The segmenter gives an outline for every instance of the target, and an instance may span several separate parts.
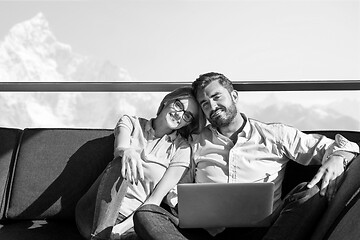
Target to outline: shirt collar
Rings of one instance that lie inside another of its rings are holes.
[[[243,129],[239,134],[239,136],[244,137],[250,136],[251,126],[249,122],[249,120],[244,113],[240,113],[243,118],[245,122],[244,127],[243,125]]]
[[[239,113],[243,119],[245,123],[243,124],[243,128],[241,132],[238,133],[238,136],[242,137],[246,137],[250,135],[251,127],[248,119],[244,113]],[[217,136],[223,136],[217,129],[210,124],[209,123],[209,127],[212,132]]]
[[[152,118],[146,123],[145,128],[145,132],[147,133],[149,137],[154,138],[155,138],[155,131],[153,127],[154,118]],[[168,142],[169,141],[173,142],[177,136],[177,131],[174,131],[167,135],[165,135],[161,138],[165,138]]]

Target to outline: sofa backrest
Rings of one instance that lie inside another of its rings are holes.
[[[74,210],[77,202],[101,173],[106,166],[113,158],[113,148],[114,138],[111,130],[75,129],[24,129],[20,142],[16,160],[14,164],[14,169],[11,179],[11,188],[9,192],[9,197],[6,214],[7,219],[41,219],[48,218],[62,219],[73,218]]]
[[[6,129],[0,128],[0,181],[1,217],[12,220],[21,219],[73,219],[76,203],[89,188],[106,166],[113,158],[113,151],[114,137],[111,130],[97,129]],[[328,229],[333,225],[347,200],[359,186],[358,173],[360,169],[360,156],[357,163],[353,162],[345,180],[344,184],[334,200],[329,207],[331,211],[327,211],[319,225],[313,239],[321,239],[325,234],[329,235]],[[293,166],[289,164],[286,170],[284,183],[288,188],[300,181],[306,181],[311,179],[317,169],[310,167],[304,167],[297,164]],[[360,142],[360,132],[342,131],[341,134],[350,140]],[[317,132],[334,139],[336,131]]]
[[[16,152],[18,145],[18,141],[20,137],[22,130],[18,129],[8,128],[0,128],[0,220],[2,220],[4,216],[5,204],[6,206],[7,193],[6,189],[8,185],[9,177],[10,179],[10,174],[15,157]]]

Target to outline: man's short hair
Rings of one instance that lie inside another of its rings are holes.
[[[234,90],[232,82],[226,77],[223,74],[214,72],[210,72],[201,75],[192,83],[192,87],[194,92],[194,96],[197,97],[197,93],[201,90],[203,89],[212,82],[214,81],[218,81],[223,87],[227,89],[230,94],[233,90]]]

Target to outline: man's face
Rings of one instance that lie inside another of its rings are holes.
[[[213,81],[202,90],[197,93],[197,99],[200,104],[203,111],[210,123],[215,127],[221,127],[228,126],[237,114],[237,109],[235,103],[237,99],[237,92],[235,91],[229,93],[227,89],[222,86],[218,81]]]

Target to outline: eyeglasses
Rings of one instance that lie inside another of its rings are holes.
[[[184,110],[184,106],[182,102],[178,99],[176,99],[173,103],[173,108],[178,112],[182,111],[183,113],[182,117],[184,121],[189,123],[193,121],[194,117],[191,112],[187,111]]]

